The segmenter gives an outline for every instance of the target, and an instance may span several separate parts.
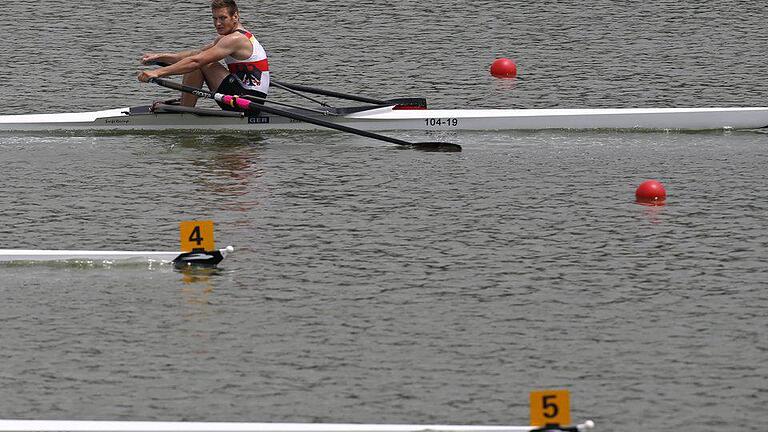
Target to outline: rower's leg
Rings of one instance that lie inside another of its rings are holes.
[[[205,79],[205,77],[200,69],[198,69],[184,75],[183,80],[183,84],[189,86],[197,88],[201,88]],[[195,107],[198,97],[192,94],[185,92],[181,92],[181,106]]]
[[[183,80],[183,84],[189,86],[201,89],[204,82],[212,92],[216,91],[224,79],[229,75],[229,71],[218,62],[214,62],[184,75]],[[192,107],[196,105],[198,97],[192,94],[186,92],[182,92],[181,105]]]
[[[200,70],[204,76],[206,84],[211,92],[216,92],[222,82],[230,73],[228,69],[218,62],[214,62],[204,66]]]

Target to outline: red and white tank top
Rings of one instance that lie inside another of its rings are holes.
[[[265,50],[251,33],[241,29],[236,30],[246,36],[250,41],[252,45],[252,54],[248,59],[242,60],[236,59],[231,56],[227,56],[224,61],[231,74],[238,78],[243,88],[260,92],[267,94],[270,82],[269,75],[269,69],[267,57]]]

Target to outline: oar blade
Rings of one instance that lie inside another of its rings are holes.
[[[461,152],[462,148],[460,145],[452,143],[444,142],[418,142],[410,144],[410,146],[415,149],[428,152]]]

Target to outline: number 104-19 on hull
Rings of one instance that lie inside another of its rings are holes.
[[[458,127],[459,122],[457,118],[427,118],[423,120],[425,121],[425,126],[430,127]]]

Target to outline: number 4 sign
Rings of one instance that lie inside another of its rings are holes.
[[[180,244],[182,252],[189,252],[197,250],[210,251],[215,251],[214,232],[214,226],[213,221],[208,220],[206,221],[185,221],[180,223]]]
[[[532,426],[544,426],[548,424],[571,425],[569,390],[543,390],[530,392],[530,421]]]

